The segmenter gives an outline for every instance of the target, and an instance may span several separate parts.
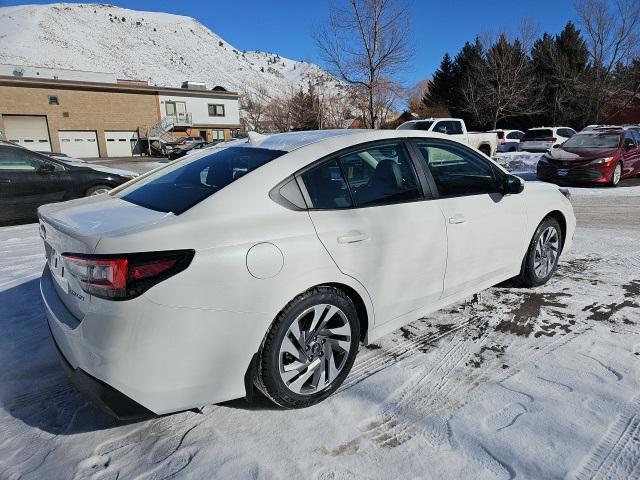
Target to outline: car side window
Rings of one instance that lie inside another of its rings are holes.
[[[507,139],[512,139],[517,140],[521,138],[523,134],[520,132],[511,132],[507,135]]]
[[[387,144],[377,145],[345,154],[338,157],[341,169],[349,185],[355,207],[412,201],[422,198],[416,173],[412,162],[402,143],[396,142]]]
[[[439,195],[447,197],[500,192],[494,167],[488,162],[467,149],[452,144],[448,145],[425,142],[416,142],[416,146],[427,164],[438,190]]]
[[[43,161],[29,152],[20,148],[0,148],[0,170],[21,171],[35,171],[44,165]]]
[[[433,130],[436,132],[450,135],[463,134],[462,129],[461,122],[457,121],[439,121],[435,126]]]
[[[348,188],[337,161],[331,160],[313,168],[301,174],[301,176],[312,204],[311,208],[318,209],[334,209],[347,208],[352,206],[351,200]]]
[[[636,147],[632,147],[635,149],[637,147],[637,139],[638,140],[634,132],[629,130],[628,132],[627,130],[623,143],[623,147],[626,149],[630,145],[635,145]]]

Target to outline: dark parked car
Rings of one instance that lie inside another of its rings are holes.
[[[90,167],[67,163],[20,147],[2,143],[0,147],[0,224],[6,224],[18,221],[37,219],[37,209],[40,205],[103,193],[129,180],[134,177],[99,171]]]
[[[215,142],[203,143],[199,143],[192,145],[181,147],[176,147],[169,153],[168,157],[171,161],[182,157],[193,151],[209,147],[215,145],[221,141],[213,141]]]
[[[584,183],[607,184],[615,187],[620,180],[640,174],[640,133],[634,129],[616,128],[604,128],[580,132],[567,140],[561,145],[556,146],[543,156],[537,166],[537,175],[539,179],[559,184],[578,183]]]

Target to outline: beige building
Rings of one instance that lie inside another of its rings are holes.
[[[230,138],[240,127],[238,95],[223,89],[207,90],[200,84],[184,83],[185,88],[175,88],[151,86],[144,82],[128,80],[117,80],[113,83],[49,78],[32,78],[0,75],[0,138],[14,142],[33,150],[59,152],[76,157],[129,156],[148,152],[150,146],[160,149],[164,144],[174,142],[179,136],[200,136],[209,141]]]

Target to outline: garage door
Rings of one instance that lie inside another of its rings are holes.
[[[137,133],[134,131],[110,131],[105,133],[105,137],[107,149],[107,155],[110,157],[124,157],[131,156],[136,153],[138,137]]]
[[[6,134],[5,138],[10,141],[35,151],[51,151],[51,147],[46,118],[45,116],[11,116],[5,115],[3,118]]]
[[[78,158],[85,158],[98,157],[99,153],[97,139],[96,131],[59,131],[59,136],[61,152],[70,156]]]

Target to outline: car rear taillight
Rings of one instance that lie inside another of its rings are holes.
[[[67,253],[63,254],[66,271],[77,279],[82,289],[86,292],[97,297],[114,300],[124,300],[136,297],[158,283],[186,269],[192,260],[195,252],[190,250],[156,252],[114,255],[90,255]]]
[[[555,137],[548,137],[544,139],[545,141],[550,142],[554,142],[558,139]]]

